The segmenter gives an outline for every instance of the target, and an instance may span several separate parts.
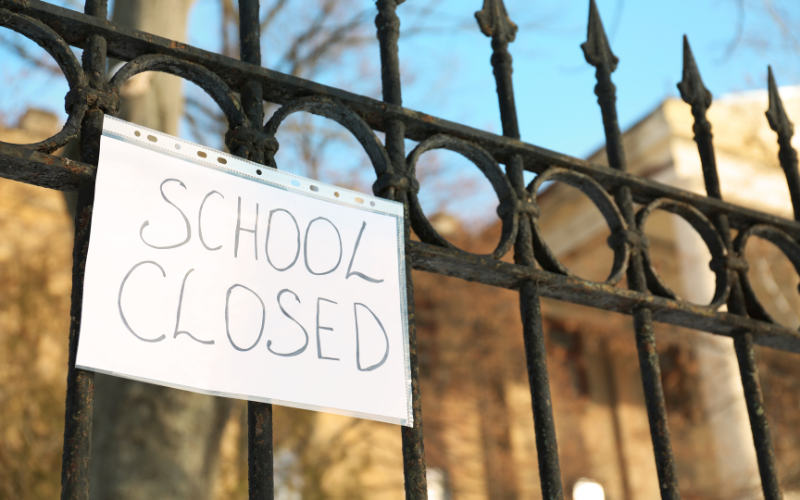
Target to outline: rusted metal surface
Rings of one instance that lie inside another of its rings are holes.
[[[72,301],[69,340],[69,359],[65,408],[65,427],[62,460],[61,487],[61,500],[89,500],[89,478],[91,463],[91,445],[93,398],[94,393],[93,372],[75,369],[83,293],[83,277],[89,238],[90,223],[92,212],[92,189],[82,189],[79,193],[75,224],[75,245],[73,251],[73,274]]]
[[[545,182],[561,182],[580,190],[591,200],[603,216],[612,233],[608,240],[608,244],[614,251],[613,267],[605,283],[611,285],[618,283],[623,277],[628,264],[632,248],[636,247],[637,239],[643,241],[643,236],[629,230],[628,225],[611,196],[595,181],[586,175],[556,167],[550,169],[536,178],[531,184],[528,190],[528,195],[534,205],[539,190]],[[533,246],[536,257],[545,270],[569,276],[573,275],[558,259],[547,244],[539,228],[538,209],[532,214],[533,228]]]
[[[549,500],[563,500],[563,492],[547,365],[538,283],[528,280],[520,288],[519,300],[534,425],[542,498]],[[476,158],[471,158],[489,179],[500,200],[498,215],[504,220],[501,240],[492,256],[500,258],[510,248],[509,242],[515,242],[515,263],[533,271],[536,261],[533,250],[543,248],[537,222],[539,211],[535,197],[538,184],[534,183],[533,191],[526,190],[523,177],[523,160],[520,155],[513,155],[506,164],[508,181],[506,188],[493,177],[491,165],[481,166]],[[482,33],[491,38],[492,50],[491,62],[496,83],[498,100],[504,136],[516,140],[520,138],[519,128],[514,97],[512,57],[507,48],[514,40],[518,28],[510,19],[502,0],[484,0],[483,7],[475,16]]]
[[[0,0],[0,24],[40,44],[62,68],[70,88],[64,103],[69,116],[61,132],[42,142],[21,146],[0,143],[0,177],[54,189],[78,192],[73,275],[73,297],[62,484],[62,499],[88,499],[91,438],[92,374],[74,368],[80,322],[83,278],[103,115],[118,112],[120,85],[142,71],[163,71],[196,83],[213,98],[230,123],[224,141],[232,153],[275,169],[276,133],[285,118],[296,112],[312,113],[336,121],[353,134],[370,159],[376,174],[374,193],[405,204],[407,287],[414,428],[401,428],[406,499],[427,499],[422,418],[411,269],[423,270],[519,291],[542,491],[546,499],[563,499],[540,307],[540,296],[632,315],[662,499],[680,499],[652,322],[659,321],[734,338],[765,496],[769,500],[781,498],[769,428],[764,410],[753,350],[755,344],[800,353],[800,333],[776,324],[756,297],[748,280],[744,249],[749,237],[757,236],[778,245],[800,272],[800,223],[722,202],[707,111],[711,101],[686,41],[681,95],[692,107],[695,134],[708,196],[699,195],[625,172],[625,154],[616,109],[616,89],[610,77],[618,62],[609,45],[594,0],[590,0],[587,42],[582,46],[587,62],[596,67],[596,93],[602,114],[610,169],[521,142],[514,98],[512,58],[508,49],[517,32],[502,0],[485,0],[476,15],[479,29],[492,40],[491,58],[504,134],[500,136],[403,108],[398,51],[401,0],[377,0],[376,26],[380,49],[383,97],[380,101],[262,68],[258,0],[240,0],[240,61],[108,22],[106,0],[87,0],[84,14],[34,0]],[[498,196],[502,234],[494,252],[478,256],[456,248],[437,232],[420,207],[415,167],[422,154],[435,149],[447,149],[463,155],[486,176]],[[600,211],[612,233],[608,243],[614,252],[612,271],[605,283],[588,282],[572,275],[549,248],[538,226],[537,190],[547,181],[564,182],[583,191]],[[687,220],[709,247],[717,288],[708,306],[687,303],[668,288],[652,265],[642,228],[654,210],[667,210]],[[248,403],[249,498],[264,500],[274,497],[271,405]],[[779,158],[786,175],[796,219],[800,219],[800,178],[796,151],[790,146],[794,127],[785,112],[770,69],[768,80],[770,103],[766,116],[779,141]],[[80,135],[81,163],[49,155]],[[108,83],[105,77],[107,56],[129,61]],[[263,102],[283,105],[264,125]],[[417,140],[418,146],[406,156],[404,139]],[[528,187],[522,178],[525,170],[539,175]],[[69,45],[84,48],[82,65],[75,57]],[[513,248],[515,264],[499,260]],[[614,287],[626,274],[629,289]],[[412,227],[422,242],[410,241]],[[730,313],[717,310],[726,302]],[[634,202],[644,207],[634,214]],[[386,133],[382,143],[375,131]]]
[[[352,133],[364,150],[374,167],[376,174],[379,179],[391,170],[391,161],[385,148],[375,133],[363,119],[341,103],[332,98],[324,96],[309,96],[286,103],[274,113],[264,127],[264,136],[275,142],[269,158],[270,162],[274,164],[272,157],[277,150],[278,144],[274,137],[279,127],[286,118],[293,113],[304,112],[315,114],[335,121]]]
[[[639,307],[634,310],[633,319],[640,367],[651,437],[662,499],[680,499],[676,466],[671,444],[659,361],[653,324],[652,310],[647,307]]]
[[[765,409],[753,346],[753,339],[751,334],[746,331],[734,336],[734,347],[736,351],[743,388],[754,441],[757,451],[757,460],[762,482],[762,489],[765,500],[778,500],[782,498],[782,494],[776,464],[776,459]]]
[[[42,187],[69,192],[77,191],[79,186],[83,183],[93,181],[96,171],[94,166],[60,157],[38,152],[23,146],[8,144],[0,144],[0,177]]]
[[[227,86],[215,75],[201,66],[192,65],[203,71],[193,71],[204,80],[200,86],[212,95],[225,112],[229,122],[229,131],[225,138],[229,148],[237,155],[255,162],[265,164],[265,155],[268,150],[277,151],[277,142],[273,145],[263,138],[260,128],[264,120],[261,87],[253,81],[246,81],[241,88],[241,105]],[[248,445],[248,491],[250,500],[272,500],[274,496],[273,439],[273,410],[271,404],[249,401],[247,405]],[[239,0],[240,37],[240,55],[242,61],[255,66],[261,66],[259,7],[259,0]]]
[[[795,220],[800,220],[800,175],[798,171],[798,155],[791,143],[794,132],[794,126],[787,116],[775,82],[771,67],[768,67],[768,84],[769,106],[765,114],[771,127],[776,133],[778,137],[780,163],[785,173],[794,211]]]
[[[755,356],[752,347],[753,341],[751,332],[745,329],[734,333],[734,341],[756,452],[765,500],[778,500],[782,499],[769,423],[765,415]],[[706,115],[712,101],[712,95],[704,85],[686,35],[684,38],[683,79],[678,85],[683,100],[690,105],[694,119],[693,132],[701,160],[706,190],[709,197],[721,199],[722,195],[713,145],[712,127]],[[728,217],[724,214],[716,214],[713,220],[729,255],[734,255],[736,259],[728,259],[722,262],[721,269],[730,274],[731,287],[727,302],[728,308],[734,315],[747,316],[758,302],[754,293],[748,296],[743,293],[742,281],[747,279],[747,263],[743,255],[746,236],[739,238],[739,256],[735,256]],[[778,128],[779,137],[791,136],[792,127],[777,99],[777,103],[773,98],[767,115],[773,128]],[[780,248],[792,255],[795,266],[799,262],[796,242],[791,240],[785,241],[767,231],[759,231],[752,228],[744,232],[745,235],[758,234],[778,243]],[[792,178],[797,176],[796,160],[793,167],[782,162],[791,186]],[[777,91],[771,81],[770,97],[777,96]],[[748,299],[756,303],[748,307],[744,302]],[[788,156],[786,149],[782,148],[783,157]]]
[[[498,259],[510,250],[516,238],[520,213],[525,207],[519,204],[517,194],[495,160],[484,150],[465,141],[442,134],[432,137],[418,144],[408,156],[406,163],[406,175],[413,180],[416,176],[416,165],[421,155],[428,151],[439,149],[446,149],[460,154],[471,161],[486,177],[497,195],[500,204],[496,212],[502,221],[502,231],[500,241],[491,255]],[[408,192],[411,223],[416,235],[423,241],[445,247],[456,248],[437,232],[424,213],[418,198],[419,185],[417,182]]]
[[[208,93],[226,116],[230,127],[236,127],[242,125],[246,122],[246,116],[242,106],[232,90],[220,77],[201,65],[189,62],[167,55],[149,54],[140,56],[130,61],[115,74],[109,84],[113,93],[118,91],[119,87],[127,80],[140,73],[148,71],[156,71],[171,74],[185,79],[194,83]]]
[[[75,368],[81,321],[84,275],[90,235],[94,196],[94,182],[84,182],[78,185],[73,254],[71,319],[69,337],[69,352],[61,480],[61,500],[89,500],[94,386],[94,373]],[[96,100],[82,115],[80,142],[80,161],[90,165],[98,165],[101,132],[104,113]],[[103,37],[92,35],[83,53],[83,71],[86,76],[86,85],[97,90],[104,90],[106,83],[106,46]],[[88,16],[107,17],[107,0],[87,0],[85,9]]]
[[[406,295],[408,307],[408,325],[412,399],[413,427],[401,427],[405,495],[407,500],[427,500],[427,486],[418,356],[415,319],[414,294],[410,257],[406,251]],[[374,187],[375,194],[402,202],[405,208],[404,231],[405,242],[409,242],[411,233],[410,201],[418,188],[418,184],[410,183],[406,179],[413,179],[406,166],[404,138],[406,134],[405,125],[400,119],[389,119],[386,124],[386,154],[390,162],[384,172],[380,165],[373,162],[379,181]],[[383,101],[393,106],[402,106],[398,43],[400,32],[400,20],[395,10],[406,0],[377,0],[376,5],[378,13],[375,20],[380,49]]]
[[[711,222],[701,213],[689,205],[667,199],[660,199],[653,202],[639,211],[636,218],[637,227],[641,231],[650,215],[656,210],[663,210],[678,215],[691,225],[694,230],[700,235],[712,255],[710,266],[716,277],[716,287],[714,296],[709,305],[713,309],[719,308],[727,299],[730,291],[731,277],[729,270],[731,259],[724,242]],[[666,284],[655,268],[650,257],[645,234],[639,233],[644,242],[641,246],[645,274],[648,286],[654,294],[673,299],[682,300]]]
[[[747,329],[753,334],[755,344],[800,354],[800,332],[779,325],[714,310],[709,307],[665,298],[649,294],[557,274],[533,268],[500,261],[488,257],[471,255],[461,252],[412,241],[407,246],[415,269],[445,275],[507,289],[520,290],[526,281],[535,281],[539,286],[539,293],[543,296],[563,301],[631,315],[637,307],[646,307],[651,310],[655,321],[704,331],[709,333],[732,337],[738,330]]]
[[[419,364],[417,342],[411,255],[406,251],[405,255],[408,310],[409,350],[411,373],[412,407],[414,422],[413,427],[401,427],[401,433],[404,475],[404,483],[406,500],[424,500],[428,498],[424,444],[424,440],[419,373]],[[409,242],[410,227],[408,223],[408,215],[406,207],[406,242]],[[407,208],[407,199],[401,194],[400,199],[406,202]]]
[[[748,273],[749,266],[743,257],[747,243],[752,236],[761,238],[770,242],[780,249],[800,274],[800,246],[795,240],[779,230],[765,225],[755,225],[745,231],[740,232],[734,241],[732,254],[737,256],[740,266],[737,270],[745,300],[746,313],[751,317],[776,324],[775,319],[768,313],[753,290]]]
[[[274,496],[273,451],[273,428],[272,421],[273,413],[271,404],[262,403],[249,401],[247,405],[248,409],[247,417],[248,427],[248,491],[250,500],[272,500]]]
[[[632,311],[640,368],[661,496],[665,500],[676,500],[681,498],[678,486],[677,471],[671,444],[659,362],[653,328],[652,310],[641,304]],[[626,159],[616,109],[616,88],[611,79],[611,75],[618,65],[618,58],[612,53],[594,0],[590,0],[587,40],[582,46],[587,62],[595,67],[597,83],[595,90],[601,110],[606,139],[606,149],[609,165],[619,171],[626,171]],[[644,255],[646,251],[645,238],[637,224],[643,221],[635,219],[632,195],[629,186],[619,186],[614,193],[616,201],[629,230],[639,235],[639,245],[631,245],[630,259],[627,274],[629,288],[638,292],[646,293],[648,289]]]

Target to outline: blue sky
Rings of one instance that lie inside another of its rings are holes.
[[[618,89],[618,108],[622,129],[628,128],[654,108],[666,97],[678,95],[675,84],[681,79],[682,53],[682,36],[687,33],[707,87],[715,94],[766,87],[766,64],[772,64],[781,85],[800,83],[800,49],[783,50],[779,34],[758,7],[748,5],[745,16],[744,39],[733,53],[726,57],[728,46],[736,37],[738,14],[736,0],[598,0],[598,5],[614,52],[621,60],[613,77]],[[586,39],[588,1],[541,0],[537,2],[509,0],[507,4],[509,14],[521,27],[510,50],[514,58],[514,80],[522,137],[524,141],[576,156],[586,156],[603,143],[602,123],[593,91],[595,70],[586,63],[579,45]],[[419,84],[406,94],[405,103],[408,107],[446,118],[465,122],[475,127],[501,131],[490,64],[490,43],[476,28],[439,36],[435,42],[421,36],[401,45],[401,59],[412,71],[435,84],[429,91]],[[467,2],[456,0],[444,3],[443,8],[454,15]],[[429,76],[443,71],[452,73],[446,80]],[[800,2],[782,2],[793,5],[796,20]],[[771,44],[762,49],[762,36]],[[457,54],[447,63],[450,49]]]
[[[687,33],[707,87],[716,95],[766,87],[766,65],[772,63],[779,85],[800,84],[800,41],[790,30],[785,35],[769,13],[769,9],[784,9],[776,15],[792,27],[800,29],[800,2],[765,0],[597,0],[613,50],[621,61],[613,77],[618,89],[618,109],[622,127],[627,129],[669,96],[678,96],[675,85],[681,78],[682,36]],[[505,0],[510,16],[521,27],[510,50],[514,58],[514,82],[523,141],[560,152],[584,158],[604,143],[600,115],[593,92],[594,70],[586,64],[579,46],[585,39],[589,0]],[[409,0],[398,8],[403,28],[424,27],[413,36],[401,36],[400,53],[406,107],[478,128],[500,133],[500,121],[490,60],[490,41],[479,32],[472,13],[480,8],[483,0],[436,0],[431,15],[420,17],[421,0]],[[0,119],[11,124],[28,106],[36,105],[63,114],[63,96],[68,88],[61,78],[46,78],[4,46],[0,46],[0,61],[4,70],[0,83],[6,90],[0,96]],[[380,97],[378,41],[371,41],[361,50],[341,56],[313,77],[317,81]],[[208,27],[218,25],[219,0],[198,0],[191,14],[188,42],[209,50],[220,50],[219,30]],[[452,153],[443,154],[448,170],[480,183],[487,184]],[[291,23],[278,23],[263,45],[265,65],[272,65],[270,46],[287,38],[279,29],[290,29]],[[345,149],[331,149],[331,163],[345,162]],[[373,1],[353,0],[372,19]],[[32,45],[31,52],[45,58],[42,50]],[[731,50],[733,39],[741,41]]]

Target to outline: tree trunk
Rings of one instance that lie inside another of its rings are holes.
[[[149,72],[135,76],[122,90],[122,100],[119,118],[172,135],[177,135],[178,123],[183,111],[182,82],[180,78],[163,73]],[[115,2],[112,17],[114,23],[126,26],[177,41],[185,41],[187,37],[186,30],[189,10],[194,0],[127,0]]]
[[[91,494],[92,500],[205,500],[211,497],[222,430],[230,411],[231,401],[98,374],[95,378],[95,392]],[[121,118],[151,128],[175,135],[183,106],[180,78],[160,73],[146,73],[137,76],[122,89]],[[114,5],[113,22],[176,40],[185,40],[188,14],[193,0],[172,0],[168,2],[153,0],[118,0]]]

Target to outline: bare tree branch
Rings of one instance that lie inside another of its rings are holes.
[[[45,54],[41,56],[37,56],[30,51],[16,36],[12,36],[0,35],[0,44],[5,46],[23,60],[37,68],[45,70],[51,76],[59,76],[63,75],[62,71],[49,55]]]
[[[273,22],[276,18],[284,9],[288,5],[288,0],[277,0],[267,11],[265,15],[261,21],[261,34],[265,33],[271,26]]]
[[[737,15],[736,26],[734,36],[729,43],[722,56],[718,60],[719,63],[727,62],[733,55],[740,43],[744,35],[745,18],[746,18],[745,0],[735,0],[737,5]]]

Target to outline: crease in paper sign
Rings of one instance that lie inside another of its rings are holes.
[[[91,233],[84,286],[84,302],[77,361],[79,368],[206,394],[273,403],[412,426],[402,205],[279,171],[107,116],[101,146]]]

